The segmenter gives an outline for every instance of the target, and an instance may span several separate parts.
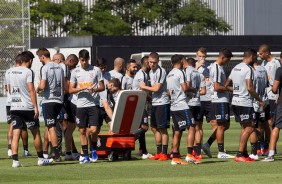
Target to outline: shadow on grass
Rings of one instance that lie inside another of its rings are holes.
[[[200,164],[208,164],[219,163],[228,162],[227,158],[226,160],[212,160],[208,161],[204,161]]]

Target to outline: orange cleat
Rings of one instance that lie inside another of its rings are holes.
[[[171,165],[187,165],[188,163],[183,161],[179,158],[172,158]]]
[[[196,155],[193,157],[197,160],[199,160],[203,159],[203,155],[201,154],[200,155]]]
[[[150,157],[150,160],[157,160],[161,157],[162,153],[157,154],[157,152],[154,156]]]
[[[160,158],[157,160],[161,161],[165,161],[169,159],[167,154],[161,154]]]

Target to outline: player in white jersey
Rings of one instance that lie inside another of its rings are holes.
[[[65,99],[64,101],[65,105],[65,109],[66,111],[64,115],[64,119],[66,119],[68,124],[67,123],[67,128],[65,131],[65,145],[66,151],[65,160],[78,160],[80,155],[78,152],[73,139],[73,133],[76,127],[76,104],[74,99],[76,98],[73,94],[69,94],[68,90],[67,89],[67,94],[65,95]],[[71,73],[76,67],[78,63],[78,57],[74,54],[70,54],[66,59],[64,63],[67,67],[67,86],[69,86],[70,81]]]
[[[216,61],[212,65],[210,69],[210,79],[212,83],[212,95],[211,93],[212,101],[212,115],[211,119],[212,123],[217,125],[216,128],[216,137],[218,145],[218,153],[217,158],[234,158],[234,156],[232,156],[224,152],[224,131],[228,129],[230,125],[230,116],[229,97],[228,90],[225,88],[224,83],[226,82],[226,78],[225,73],[223,67],[224,65],[228,64],[232,56],[232,52],[228,49],[225,48],[220,51]]]
[[[42,109],[45,122],[45,127],[47,127],[48,132],[51,143],[52,150],[54,153],[54,161],[59,162],[61,161],[60,152],[58,145],[58,140],[56,130],[57,118],[62,107],[64,94],[64,74],[63,70],[60,65],[56,63],[51,61],[50,56],[50,52],[45,48],[39,48],[36,53],[38,55],[39,59],[44,65],[41,69],[41,80],[36,92],[43,92]]]
[[[131,59],[127,62],[126,67],[126,71],[125,75],[121,78],[121,86],[122,90],[131,90],[132,88],[133,79],[137,71],[137,64],[135,60],[133,59]]]
[[[111,79],[114,78],[118,78],[121,82],[121,79],[123,75],[122,75],[124,67],[124,59],[119,57],[117,57],[114,61],[114,69],[110,71],[109,72],[110,76],[111,74]]]
[[[20,66],[15,67],[10,70],[9,79],[9,91],[11,95],[11,123],[13,127],[12,153],[13,162],[12,167],[22,167],[18,159],[18,145],[22,127],[30,129],[33,135],[34,141],[35,150],[37,151],[38,159],[37,163],[39,166],[44,165],[48,165],[54,161],[51,159],[43,159],[42,143],[40,135],[39,124],[38,116],[39,114],[36,97],[36,93],[34,87],[33,80],[34,82],[34,76],[33,72],[30,68],[32,64],[33,58],[30,58],[26,55],[22,55],[21,60],[22,62]]]
[[[235,116],[235,121],[240,123],[241,129],[239,145],[238,151],[236,157],[233,159],[237,162],[250,162],[255,160],[249,157],[247,150],[247,142],[250,137],[250,141],[252,149],[252,153],[256,153],[257,149],[256,144],[257,146],[257,139],[253,123],[254,118],[253,99],[254,98],[259,102],[259,106],[264,107],[264,102],[259,96],[256,92],[253,86],[254,72],[252,68],[249,64],[253,62],[257,56],[256,51],[252,49],[247,49],[244,53],[244,57],[242,62],[238,64],[233,68],[229,77],[224,86],[231,91],[233,91],[232,106],[233,111]],[[232,80],[233,86],[234,87],[230,87],[230,86]]]
[[[135,136],[138,137],[139,143],[139,153],[142,159],[146,159],[151,157],[152,155],[147,151],[145,134],[147,131],[149,126],[148,125],[148,114],[146,108],[147,107],[145,107],[142,118],[140,128],[135,132]],[[148,84],[149,80],[148,73],[150,69],[148,61],[148,56],[144,56],[141,60],[141,68],[136,74],[134,77],[132,84],[132,89],[135,90],[141,90],[140,87],[140,83],[143,82],[146,84]],[[149,94],[147,94],[147,98],[149,99],[151,98]]]
[[[187,102],[185,93],[189,90],[186,80],[185,73],[182,71],[183,67],[183,56],[179,55],[174,55],[171,57],[171,61],[173,68],[167,76],[167,87],[171,102],[171,106],[170,108],[172,116],[174,128],[173,145],[172,153],[173,157],[171,163],[172,165],[183,164],[188,164],[180,160],[179,153],[179,149],[182,132],[188,129],[187,145],[188,153],[186,159],[187,162],[196,162],[192,155],[193,146],[194,142],[195,128],[195,122],[193,117],[190,111]]]
[[[202,159],[201,151],[202,147],[202,144],[201,144],[203,132],[202,133],[201,111],[200,95],[205,95],[206,91],[206,86],[204,77],[195,69],[196,61],[192,58],[187,58],[189,59],[185,59],[184,65],[185,69],[186,70],[184,70],[187,82],[188,87],[194,89],[194,91],[192,92],[188,92],[187,95],[187,100],[190,110],[195,121],[196,126],[195,139],[193,149],[193,156],[197,159]]]
[[[97,93],[105,90],[102,73],[99,67],[93,66],[88,63],[90,57],[88,50],[81,50],[79,53],[79,58],[81,66],[74,69],[71,74],[70,84],[69,89],[69,93],[73,94],[77,93],[77,99],[76,122],[80,132],[80,140],[82,148],[82,153],[80,161],[81,164],[92,162],[97,162],[98,156],[96,151],[97,145],[97,141],[99,130],[99,101],[97,101]],[[89,133],[92,139],[88,141],[91,142],[91,159],[89,158],[88,153],[88,144],[87,135],[86,131],[89,126]]]
[[[170,121],[170,112],[169,107],[170,103],[169,98],[167,93],[166,72],[163,68],[158,65],[159,59],[159,55],[154,52],[149,54],[148,62],[151,69],[149,73],[150,78],[151,82],[151,86],[148,86],[143,82],[140,83],[140,88],[147,91],[152,92],[152,100],[151,123],[151,127],[154,134],[155,139],[157,148],[157,152],[154,156],[149,159],[154,160],[159,160],[161,161],[168,160],[167,152],[168,146],[168,133],[167,129]]]
[[[269,85],[267,89],[267,93],[269,101],[269,105],[270,106],[266,107],[265,114],[269,113],[269,117],[268,115],[265,116],[270,118],[266,119],[268,122],[268,128],[266,125],[265,130],[265,136],[264,149],[263,154],[267,154],[268,150],[269,143],[271,131],[272,129],[272,121],[275,114],[276,104],[275,102],[278,96],[278,95],[273,93],[271,89],[272,89],[273,84],[275,76],[276,70],[281,66],[280,62],[271,55],[270,47],[266,44],[262,44],[259,48],[259,56],[263,61],[261,65],[266,69],[268,76]]]
[[[8,127],[7,135],[8,147],[8,157],[10,157],[12,156],[12,152],[11,145],[13,134],[13,128],[11,122],[11,115],[10,111],[11,105],[11,96],[8,89],[9,80],[9,76],[11,68],[5,71],[5,89],[7,94],[6,107],[6,111]],[[21,131],[21,135],[24,151],[23,156],[32,156],[28,150],[28,133],[26,128],[23,128]],[[16,60],[15,66],[20,66],[21,64],[22,52],[20,55],[19,53],[15,59],[15,62]],[[33,57],[29,57],[32,59],[35,57],[32,55]],[[26,51],[22,53],[27,53]]]

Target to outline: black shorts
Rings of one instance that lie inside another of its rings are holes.
[[[70,123],[75,123],[76,121],[76,105],[71,102],[68,99],[66,102],[65,100],[64,109],[64,119],[68,121]]]
[[[152,106],[151,113],[151,127],[161,129],[169,128],[170,122],[170,106],[171,105],[168,104],[164,105]]]
[[[201,119],[200,118],[201,116],[200,115],[201,107],[199,106],[189,106],[191,114],[192,114],[192,116],[196,122],[200,122]]]
[[[227,102],[223,103],[212,103],[212,113],[211,120],[215,120],[219,123],[223,123],[230,122],[230,110],[229,103],[225,103]]]
[[[190,110],[188,109],[184,109],[186,110],[176,111],[171,111],[172,118],[173,122],[173,126],[175,131],[182,131],[189,127],[190,127],[191,124],[195,124],[195,121]]]
[[[203,122],[204,116],[206,117],[206,121],[209,123],[210,122],[212,118],[211,119],[212,115],[212,105],[211,101],[201,101],[200,114],[199,122]]]
[[[34,111],[32,110],[12,110],[11,113],[11,122],[14,130],[15,129],[27,129],[25,128],[31,129],[38,128],[39,126],[39,121],[38,119],[34,119]]]
[[[267,121],[271,119],[272,118],[270,110],[270,105],[267,105],[264,110],[265,115],[264,113],[265,119],[265,121]]]
[[[144,109],[142,117],[140,124],[140,125],[145,124],[143,125],[148,125],[148,113],[146,109]]]
[[[42,106],[42,110],[45,123],[45,126],[49,128],[52,127],[56,127],[56,121],[60,112],[61,112],[62,104],[53,102],[49,103],[43,103]]]
[[[254,110],[253,107],[247,107],[232,105],[232,109],[235,116],[235,121],[241,123],[247,123],[252,122],[255,118]]]
[[[7,122],[9,125],[11,122],[11,114],[10,110],[11,106],[6,106],[6,110]]]
[[[277,104],[276,105],[275,100],[269,100],[270,114],[270,118],[273,118],[275,116]]]
[[[93,106],[89,107],[77,108],[76,115],[76,122],[78,127],[80,128],[84,128],[92,126],[99,126],[99,107],[97,106]]]
[[[107,114],[104,107],[100,107],[99,110],[99,126],[102,126],[103,124],[104,119],[107,124],[110,122],[111,122],[111,120],[109,116]]]
[[[273,127],[275,127],[281,129],[282,127],[282,105],[281,104],[277,105],[277,106],[274,118]]]

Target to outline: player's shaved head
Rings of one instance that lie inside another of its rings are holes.
[[[123,65],[124,61],[125,62],[123,58],[119,57],[117,57],[114,61],[114,66],[121,65]]]
[[[262,44],[259,48],[259,52],[265,52],[269,54],[270,54],[271,50],[270,52],[270,48],[269,45],[265,44]]]

